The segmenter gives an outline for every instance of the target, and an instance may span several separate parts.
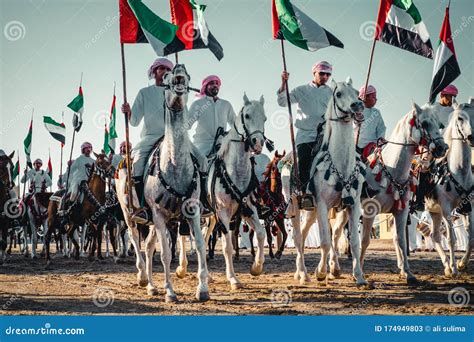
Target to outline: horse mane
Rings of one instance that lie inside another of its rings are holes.
[[[333,125],[328,124],[331,117],[334,105],[334,96],[331,96],[331,97],[328,103],[324,117],[326,123],[324,132],[323,141],[323,145],[329,144],[329,140],[331,136],[332,129],[331,126]]]
[[[411,110],[403,116],[397,123],[395,127],[390,136],[390,140],[395,141],[396,137],[400,136],[404,129],[406,128],[405,125],[409,123],[409,119],[413,114],[413,110]]]

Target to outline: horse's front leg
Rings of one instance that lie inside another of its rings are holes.
[[[275,223],[277,226],[282,236],[279,242],[278,247],[279,245],[278,250],[275,255],[276,259],[280,259],[283,254],[285,247],[288,235],[287,231],[286,230],[284,219],[280,218],[275,219]]]
[[[30,256],[29,255],[28,238],[28,225],[30,224],[29,221],[29,213],[28,215],[28,222],[25,223],[27,224],[23,226],[23,232],[24,242],[23,255],[26,257]]]
[[[320,243],[321,251],[321,258],[316,270],[316,277],[318,281],[322,281],[326,279],[327,273],[327,268],[329,252],[331,247],[331,241],[329,225],[328,216],[328,207],[324,201],[320,200],[317,204],[318,220],[318,224],[320,233],[321,245]]]
[[[271,229],[271,223],[267,222],[265,222],[264,225],[265,233],[266,231],[267,242],[269,250],[269,255],[271,259],[275,259],[273,258],[275,257],[272,249],[272,245],[273,239]]]
[[[251,207],[253,214],[249,217],[245,219],[252,229],[253,228],[257,236],[257,249],[254,262],[252,266],[250,272],[252,276],[258,276],[263,273],[264,257],[265,230],[262,226],[259,220],[257,212],[255,208]],[[271,231],[270,233],[270,240],[271,238]]]
[[[188,221],[194,236],[197,255],[198,261],[198,269],[197,276],[199,280],[196,292],[196,299],[199,301],[206,301],[210,299],[209,295],[208,282],[208,272],[206,258],[206,245],[204,237],[201,230],[200,223],[200,215],[193,215],[193,217]]]
[[[352,255],[353,269],[353,277],[355,278],[357,286],[367,285],[367,282],[364,278],[361,265],[360,258],[361,249],[360,244],[360,236],[358,228],[359,219],[361,213],[360,202],[357,198],[354,206],[348,209],[349,219],[349,225],[350,243]]]
[[[332,228],[332,246],[330,250],[330,258],[329,262],[330,270],[330,277],[335,279],[340,277],[341,271],[340,265],[338,259],[338,243],[341,236],[344,230],[344,226],[346,225],[349,220],[349,215],[345,209],[337,214],[336,218],[336,222]]]
[[[450,277],[451,275],[451,269],[449,263],[448,257],[442,246],[441,241],[442,237],[441,232],[442,213],[431,213],[432,223],[433,223],[431,236],[435,247],[439,255],[441,260],[444,267],[445,276]]]
[[[188,238],[184,235],[180,235],[178,232],[177,235],[177,240],[179,240],[179,265],[176,270],[176,276],[181,279],[182,279],[186,276],[188,263],[186,252],[186,238]]]
[[[300,218],[301,212],[298,208],[294,208],[293,215],[294,215],[291,219],[293,230],[292,234],[297,254],[296,259],[296,271],[294,275],[294,279],[299,281],[302,286],[307,282],[311,281],[306,269],[304,259],[304,245],[303,236],[300,227]]]
[[[449,266],[452,273],[452,278],[457,278],[459,275],[457,268],[455,252],[456,246],[456,240],[451,216],[449,216],[451,212],[449,212],[448,216],[445,216],[445,223],[447,231],[447,235],[449,254],[450,255],[449,262]]]
[[[230,230],[230,222],[231,214],[228,209],[220,209],[218,213],[221,224],[225,226],[226,233],[221,235],[221,239],[222,247],[226,265],[226,274],[227,278],[230,284],[233,291],[244,287],[237,277],[234,270],[232,256],[233,251],[232,238],[232,233]]]
[[[166,232],[167,228],[165,219],[162,213],[158,211],[158,208],[154,207],[153,210],[153,220],[156,232],[158,236],[160,241],[161,255],[161,259],[164,270],[164,278],[165,300],[167,302],[177,302],[177,297],[174,291],[172,283],[170,266],[171,262],[171,251],[168,240]]]
[[[401,276],[405,278],[407,282],[407,285],[418,285],[418,281],[412,272],[410,271],[407,253],[407,247],[406,226],[408,215],[409,208],[407,207],[401,211],[394,213],[395,222],[396,228],[393,232],[393,239],[397,256],[398,266],[401,272]],[[369,239],[370,237],[370,228],[369,230]]]
[[[312,210],[310,211],[304,211],[302,223],[302,227],[303,247],[303,253],[306,240],[311,229],[317,218],[317,212],[316,210]]]
[[[474,229],[473,224],[474,216],[474,212],[472,209],[469,214],[465,215],[464,215],[462,219],[464,224],[464,228],[466,229],[468,236],[466,250],[464,254],[461,259],[458,263],[458,268],[461,272],[467,269],[468,264],[470,256],[471,256],[472,250],[474,247]]]
[[[154,255],[157,236],[156,232],[153,226],[151,226],[150,231],[146,239],[145,244],[146,271],[147,281],[147,294],[151,296],[159,294],[153,282],[153,255]]]

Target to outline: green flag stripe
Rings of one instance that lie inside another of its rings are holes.
[[[393,5],[398,7],[406,11],[413,19],[415,24],[417,24],[422,21],[421,15],[420,14],[417,8],[411,0],[393,0]]]
[[[289,41],[295,45],[303,49],[308,50],[307,44],[301,32],[295,13],[291,4],[289,0],[275,0],[275,3],[280,23],[280,29],[285,39]]]

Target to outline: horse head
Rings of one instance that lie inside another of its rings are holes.
[[[332,99],[329,103],[332,107],[327,109],[326,116],[326,120],[350,122],[354,117],[359,121],[362,117],[362,112],[364,108],[363,102],[359,99],[357,90],[352,85],[352,80],[349,76],[346,82],[336,82],[332,79]]]
[[[98,154],[94,152],[94,157],[95,155],[96,159],[94,166],[96,172],[104,179],[111,176],[113,167],[111,162],[111,158],[109,158],[106,154],[102,152]]]
[[[3,150],[0,150],[0,179],[3,184],[7,184],[10,185],[10,184],[12,180],[12,174],[14,166],[12,161],[15,152],[13,152],[9,155],[6,155]]]
[[[243,141],[245,141],[247,147],[256,154],[260,154],[266,141],[264,132],[265,128],[266,117],[264,109],[264,99],[262,95],[258,101],[254,100],[250,101],[245,93],[243,97],[244,105],[240,113],[238,118],[234,124],[234,126]]]
[[[165,87],[165,101],[166,105],[170,111],[174,113],[178,112],[182,112],[185,108],[187,101],[189,90],[190,75],[188,74],[184,64],[176,64],[172,71],[165,74],[163,78],[163,83]]]
[[[472,133],[472,127],[470,121],[470,117],[468,113],[463,110],[463,105],[456,104],[454,107],[454,111],[452,112],[450,121],[448,126],[445,132],[450,135],[451,139],[460,140],[468,142],[472,146],[474,146],[474,139]],[[447,142],[447,139],[445,134],[445,138]]]
[[[427,106],[420,107],[415,103],[413,103],[413,107],[410,118],[408,122],[411,128],[411,138],[417,144],[425,148],[432,153],[435,158],[439,158],[445,155],[448,149],[448,145],[444,141],[439,130],[439,123],[437,117],[433,112],[433,107]]]

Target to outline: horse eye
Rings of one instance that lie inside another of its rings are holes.
[[[423,121],[421,125],[423,127],[421,128],[427,129],[429,127],[429,123],[425,121]]]
[[[251,119],[250,118],[249,114],[245,114],[245,118],[247,119]]]
[[[460,118],[459,119],[459,120],[462,124],[464,121],[464,119]]]
[[[339,99],[340,98],[342,94],[340,93],[342,92],[337,92],[336,95]]]

